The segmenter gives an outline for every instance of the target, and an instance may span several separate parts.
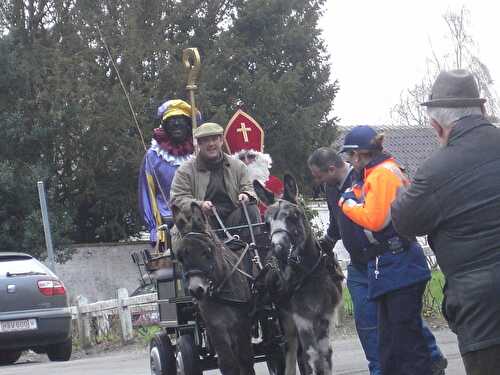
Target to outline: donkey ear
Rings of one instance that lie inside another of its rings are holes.
[[[206,217],[202,211],[200,206],[196,203],[194,201],[191,205],[192,217],[191,216],[192,230],[194,232],[202,233],[206,232],[207,223],[206,218]]]
[[[286,174],[284,177],[284,192],[283,199],[284,199],[295,204],[297,203],[298,193],[298,187],[296,181],[292,175]]]
[[[175,224],[177,218],[179,217],[180,211],[181,211],[179,207],[175,205],[172,205],[171,208],[173,219]]]
[[[275,197],[273,193],[265,188],[258,180],[254,180],[253,182],[253,186],[256,193],[259,199],[267,206],[268,206],[272,205],[275,201]]]
[[[183,232],[187,223],[188,223],[185,215],[179,207],[175,205],[172,205],[171,208],[175,225],[178,228],[181,233]]]

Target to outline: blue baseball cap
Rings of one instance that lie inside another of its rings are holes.
[[[381,147],[373,142],[374,138],[377,136],[377,132],[371,127],[366,125],[361,125],[355,127],[345,136],[344,143],[340,152],[344,152],[358,150],[377,150]]]

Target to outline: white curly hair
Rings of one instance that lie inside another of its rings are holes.
[[[263,184],[265,184],[269,178],[270,174],[270,169],[272,165],[272,159],[269,154],[267,154],[253,150],[254,149],[242,150],[234,154],[232,156],[243,161],[246,157],[251,156],[255,156],[254,160],[247,165],[251,181],[257,180]]]

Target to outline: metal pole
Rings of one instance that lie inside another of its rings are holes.
[[[198,125],[197,122],[197,111],[195,101],[195,92],[197,89],[197,80],[199,73],[201,65],[201,61],[199,53],[197,48],[185,48],[183,52],[182,60],[188,75],[186,88],[190,95],[190,102],[192,110],[192,126],[193,134]],[[196,139],[193,136],[193,143],[196,154],[197,152]]]
[[[44,184],[41,180],[37,182],[40,204],[42,214],[42,218],[45,236],[48,258],[49,268],[55,273],[55,267],[53,245],[52,240],[49,220],[47,206],[45,191]]]

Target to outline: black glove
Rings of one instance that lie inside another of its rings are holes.
[[[332,252],[335,245],[335,241],[329,236],[327,234],[318,240],[318,241],[322,250],[326,253],[330,253]]]

